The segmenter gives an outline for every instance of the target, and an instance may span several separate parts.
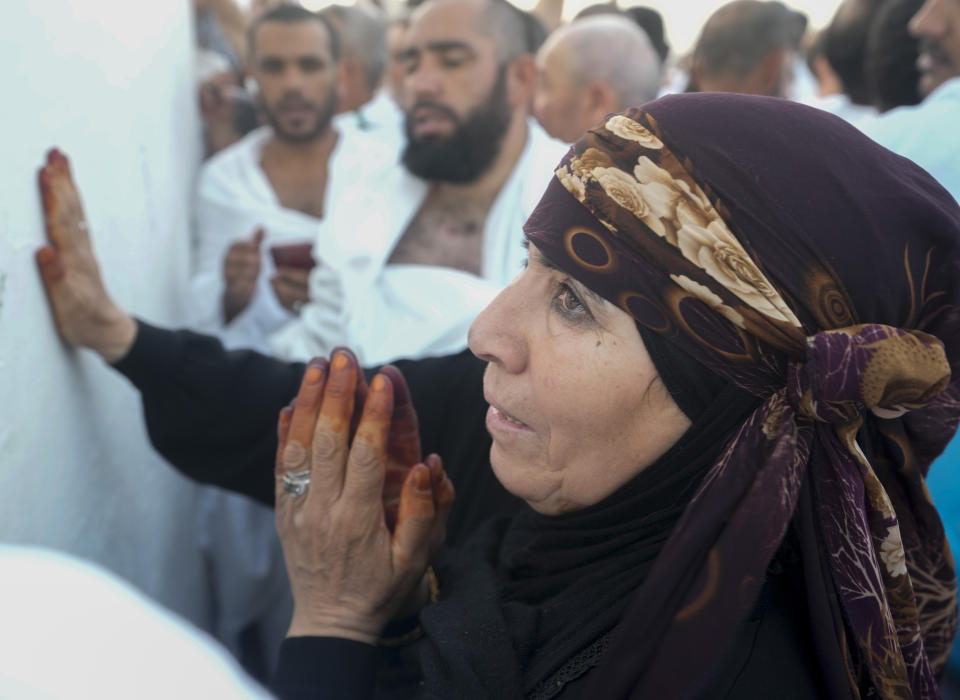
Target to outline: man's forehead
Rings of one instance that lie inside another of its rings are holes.
[[[420,45],[432,42],[458,42],[470,44],[491,39],[489,30],[485,25],[484,2],[476,0],[430,0],[418,8],[412,19],[406,40],[410,45]]]
[[[303,20],[293,22],[267,21],[260,24],[256,29],[254,36],[254,49],[257,54],[262,56],[265,51],[271,53],[296,53],[313,52],[329,55],[330,51],[330,39],[327,28],[317,20]]]

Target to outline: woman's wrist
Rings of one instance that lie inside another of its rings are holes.
[[[359,613],[349,613],[340,608],[329,611],[315,611],[303,612],[295,608],[287,637],[302,637],[306,636],[343,638],[374,645],[378,643],[393,646],[411,641],[419,635],[414,636],[410,633],[420,627],[417,623],[395,638],[383,639],[382,634],[388,627],[390,620]],[[393,618],[414,618],[426,604],[436,602],[439,598],[439,585],[432,567],[428,567],[418,585],[409,597],[405,605]]]
[[[382,629],[386,626],[386,622],[360,616],[353,616],[340,614],[322,615],[300,616],[295,611],[286,637],[301,637],[308,636],[341,638],[376,645]]]

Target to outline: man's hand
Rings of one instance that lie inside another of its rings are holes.
[[[90,238],[88,226],[79,194],[72,179],[67,158],[56,148],[47,153],[47,162],[38,173],[48,244],[37,250],[36,259],[58,331],[68,345],[92,348],[110,363],[120,359],[130,350],[137,333],[136,322],[112,301],[102,281]]]
[[[293,313],[299,313],[301,307],[309,301],[309,289],[308,284],[310,271],[299,268],[282,266],[276,268],[276,273],[271,279],[271,285],[280,304]]]
[[[239,240],[231,245],[227,252],[224,263],[225,288],[223,298],[224,321],[228,324],[249,305],[255,292],[260,269],[260,245],[265,235],[263,228],[258,228],[250,239]]]

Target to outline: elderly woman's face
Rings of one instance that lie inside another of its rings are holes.
[[[483,389],[488,402],[487,425],[493,439],[491,462],[496,475],[509,491],[526,500],[538,513],[555,514],[592,505],[603,499],[652,463],[679,439],[690,424],[663,386],[631,317],[593,294],[565,274],[553,268],[531,244],[529,266],[477,318],[470,329],[470,350],[488,362]]]

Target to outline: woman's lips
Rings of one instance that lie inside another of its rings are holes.
[[[521,421],[491,404],[488,409],[486,417],[486,425],[491,432],[530,432],[531,428]]]

